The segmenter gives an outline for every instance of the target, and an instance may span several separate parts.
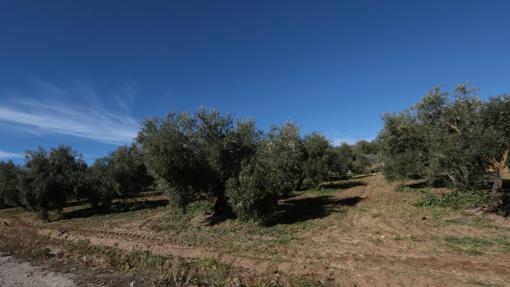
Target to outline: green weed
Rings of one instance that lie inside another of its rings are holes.
[[[447,236],[442,239],[447,243],[448,246],[457,251],[471,255],[483,255],[488,247],[492,246],[494,243],[490,240],[472,237],[464,236],[466,237]]]
[[[437,196],[431,193],[432,192],[427,192],[425,196],[416,202],[416,207],[439,207],[456,209],[460,209],[486,206],[489,202],[490,199],[488,194],[484,192],[476,191],[455,191],[448,193],[444,194],[441,196]]]

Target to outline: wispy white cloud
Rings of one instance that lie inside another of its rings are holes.
[[[129,113],[126,105],[117,110],[105,109],[93,89],[85,85],[72,90],[65,90],[52,84],[38,81],[39,88],[44,89],[37,100],[32,98],[17,98],[8,103],[0,103],[0,122],[4,122],[30,133],[37,133],[41,134],[50,133],[79,137],[112,144],[122,144],[129,143],[136,136],[139,124]],[[69,95],[76,94],[71,101],[67,96],[65,101],[60,95],[65,93]],[[52,99],[51,93],[56,94]],[[127,95],[131,99],[134,95]]]
[[[4,151],[0,150],[0,159],[5,159],[20,158],[24,156],[21,154],[9,152]]]

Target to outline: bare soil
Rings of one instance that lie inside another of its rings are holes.
[[[77,287],[70,275],[60,274],[44,270],[44,269],[36,267],[26,262],[21,262],[10,256],[0,256],[0,286],[9,287],[30,287],[34,286],[45,287]]]
[[[217,272],[218,267],[213,262],[236,269],[221,274],[230,278],[238,275],[248,285],[252,282],[264,282],[270,285],[275,282],[280,285],[298,285],[298,278],[318,284],[334,286],[510,286],[510,220],[476,210],[453,210],[441,208],[419,208],[413,204],[425,194],[418,187],[415,192],[401,193],[395,192],[396,183],[388,183],[380,174],[357,177],[329,184],[326,190],[304,192],[280,201],[281,209],[268,226],[261,226],[251,223],[242,223],[229,217],[209,225],[200,224],[195,218],[203,216],[203,209],[198,208],[193,214],[181,215],[166,204],[166,198],[154,196],[143,199],[143,208],[138,207],[131,211],[102,215],[87,214],[85,207],[70,207],[65,213],[73,215],[66,219],[48,223],[39,221],[32,215],[20,210],[0,211],[0,234],[13,237],[14,230],[31,230],[35,236],[46,239],[52,253],[59,253],[56,242],[86,243],[93,246],[126,252],[140,251],[167,258],[180,258],[200,269]],[[112,268],[111,260],[93,256],[84,260],[89,268]],[[209,285],[236,285],[237,280],[214,281]],[[449,190],[427,188],[428,192],[443,193]],[[265,281],[248,281],[249,276],[269,279]],[[159,277],[170,269],[159,268]],[[59,246],[65,253],[71,252]]]

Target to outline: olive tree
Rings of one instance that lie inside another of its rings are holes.
[[[446,174],[454,186],[459,189],[476,189],[484,186],[488,183],[488,179],[486,170],[487,166],[484,158],[483,145],[483,131],[481,115],[481,111],[483,108],[483,103],[474,93],[476,89],[471,89],[464,85],[459,85],[455,91],[453,98],[444,100],[444,104],[428,111],[430,117],[438,117],[434,124],[423,121],[430,131],[429,133],[431,153],[431,162],[429,175],[437,175],[442,173]],[[418,116],[424,113],[418,108]]]
[[[278,169],[278,173],[274,175],[279,177],[276,188],[279,190],[277,192],[285,195],[297,189],[302,182],[305,171],[304,167],[306,156],[306,148],[300,134],[300,130],[296,123],[287,123],[281,126],[273,126],[269,132],[266,140],[259,151],[258,156],[263,158],[273,166],[273,169]]]
[[[376,141],[370,141],[362,140],[357,142],[352,146],[353,154],[353,159],[351,163],[351,170],[356,173],[360,173],[369,172],[373,171],[379,163],[378,150],[378,146]]]
[[[94,209],[99,207],[108,209],[115,198],[119,197],[117,193],[118,186],[115,181],[111,171],[112,171],[107,158],[100,158],[95,160],[94,164],[89,167],[85,176],[85,183],[83,186],[83,194],[87,197],[90,204]]]
[[[341,176],[347,174],[352,168],[352,164],[354,156],[354,152],[352,147],[348,143],[343,143],[339,146],[333,147],[334,159],[332,166],[332,170]]]
[[[306,153],[307,157],[305,161],[304,168],[307,178],[311,181],[314,186],[318,186],[329,174],[330,168],[331,163],[330,158],[332,156],[332,152],[331,145],[329,141],[324,135],[317,133],[313,133],[305,136],[303,141],[306,149]]]
[[[114,183],[114,192],[117,198],[125,198],[133,196],[144,191],[149,187],[153,180],[153,179],[149,174],[143,160],[142,154],[136,145],[130,146],[122,146],[110,154],[106,159],[106,167],[107,169],[106,174],[111,177],[111,179]]]
[[[260,221],[267,220],[277,205],[277,199],[282,196],[288,194],[296,188],[296,184],[302,176],[303,172],[302,164],[304,159],[305,151],[299,132],[299,128],[294,123],[289,123],[282,126],[277,126],[273,127],[267,136],[257,144],[256,152],[252,157],[244,159],[239,174],[229,179],[227,183],[227,193],[229,202],[235,214],[242,219],[252,219]]]
[[[55,209],[60,213],[68,200],[76,196],[77,188],[86,168],[86,165],[79,155],[68,146],[61,145],[57,148],[53,148],[48,152],[41,147],[35,151],[27,151],[25,155],[26,161],[24,170],[20,172],[20,185],[22,200],[25,206],[33,210],[38,212],[42,219],[48,219],[48,212]]]
[[[108,208],[113,199],[125,199],[136,195],[146,190],[153,183],[153,178],[148,172],[139,149],[135,144],[130,146],[121,146],[104,158],[97,159],[89,169],[87,175],[87,182],[86,187],[89,200],[92,206],[96,207],[101,206]]]
[[[484,158],[488,163],[493,183],[491,189],[492,205],[492,209],[497,209],[499,204],[499,197],[501,189],[503,185],[502,176],[504,170],[510,163],[509,157],[510,147],[510,96],[504,95],[505,96],[494,97],[490,99],[485,105],[482,111],[482,122],[483,136],[482,134],[483,144]],[[510,201],[506,197],[506,212],[510,212]]]
[[[11,207],[20,206],[21,202],[20,193],[18,187],[18,179],[17,181],[18,173],[18,167],[11,161],[3,162],[2,160],[0,163],[0,207]]]
[[[429,149],[427,143],[428,139],[426,131],[423,128],[417,121],[410,111],[406,111],[399,114],[385,114],[383,117],[384,127],[377,137],[381,147],[380,152],[381,159],[384,164],[383,174],[390,180],[409,178],[415,179],[425,177],[430,161]]]
[[[203,109],[194,114],[183,113],[179,114],[169,113],[165,119],[149,119],[145,121],[137,139],[140,144],[147,166],[158,182],[158,187],[167,192],[176,204],[184,209],[189,202],[204,196],[212,196],[216,198],[215,208],[216,213],[224,212],[228,207],[225,194],[226,184],[229,178],[239,173],[241,164],[245,158],[252,156],[255,152],[260,133],[256,128],[253,121],[239,121],[235,123],[231,114],[223,115],[216,111],[210,111]]]
[[[452,96],[437,87],[432,89],[424,98],[409,111],[396,115],[388,115],[384,118],[385,124],[378,138],[381,149],[381,154],[384,164],[384,171],[388,178],[408,177],[433,179],[442,176],[447,176],[456,189],[465,190],[485,188],[492,181],[492,208],[496,209],[499,204],[499,195],[502,185],[501,175],[505,166],[508,166],[508,156],[510,144],[509,120],[510,116],[510,101],[508,96],[495,97],[485,102],[475,95],[477,90],[463,84],[458,86]]]

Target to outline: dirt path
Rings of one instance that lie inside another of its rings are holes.
[[[10,256],[0,256],[0,286],[7,287],[30,287],[34,286],[43,287],[73,287],[77,286],[72,279],[72,275],[66,274],[61,274],[48,271],[38,267],[36,267],[26,262],[21,262]]]

